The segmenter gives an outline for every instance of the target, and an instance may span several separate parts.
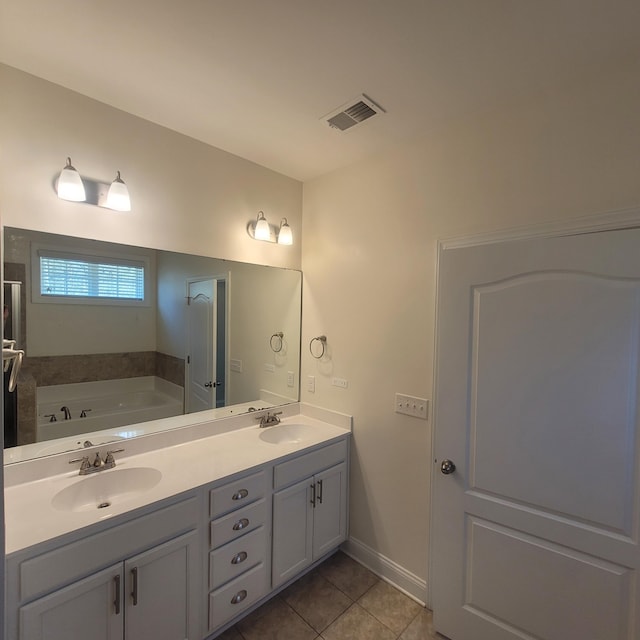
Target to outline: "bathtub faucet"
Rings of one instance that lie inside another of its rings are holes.
[[[70,409],[66,406],[64,406],[59,410],[64,412],[64,419],[66,420],[70,420],[71,418],[71,414]]]

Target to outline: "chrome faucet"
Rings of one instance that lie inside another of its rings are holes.
[[[108,451],[104,460],[101,457],[99,452],[96,452],[93,462],[90,461],[89,456],[83,456],[83,457],[70,460],[69,464],[81,462],[79,473],[79,475],[86,475],[113,468],[116,464],[113,455],[115,453],[123,452],[125,449],[116,449],[118,450]]]
[[[260,421],[259,427],[262,428],[279,424],[281,420],[278,416],[282,414],[282,411],[271,413],[267,412],[259,417],[255,419]]]
[[[69,407],[65,406],[64,406],[59,410],[64,412],[64,418],[65,420],[69,420],[73,417],[71,417],[71,413]]]

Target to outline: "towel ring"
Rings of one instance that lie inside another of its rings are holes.
[[[325,335],[322,335],[317,337],[312,338],[309,344],[310,354],[316,359],[320,359],[324,356],[326,348],[326,343],[327,339]],[[321,345],[321,351],[318,356],[313,350],[313,344],[315,341],[319,341]]]
[[[283,332],[277,332],[272,335],[270,339],[270,348],[276,353],[282,351],[283,347],[283,339],[284,335]],[[275,346],[274,345],[274,339],[276,339]]]

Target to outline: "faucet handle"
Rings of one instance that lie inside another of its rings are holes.
[[[91,468],[91,464],[88,456],[83,456],[80,458],[69,460],[69,464],[75,464],[73,463],[81,462],[80,470],[80,474],[86,474],[87,470]]]
[[[106,465],[107,464],[110,464],[115,465],[115,460],[113,456],[114,453],[118,453],[123,452],[126,450],[123,448],[122,448],[114,450],[108,451],[104,461]]]

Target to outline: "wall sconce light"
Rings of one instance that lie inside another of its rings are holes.
[[[254,239],[266,241],[270,241],[271,237],[271,233],[269,225],[264,215],[263,211],[259,211],[255,227],[254,234]]]
[[[127,186],[121,178],[120,171],[116,172],[116,178],[109,184],[81,177],[77,170],[71,164],[71,160],[68,156],[67,162],[60,174],[55,186],[58,197],[65,200],[79,202],[85,202],[118,211],[131,211],[131,203]]]
[[[286,217],[282,219],[279,228],[269,225],[263,211],[259,211],[256,221],[250,221],[247,226],[248,235],[253,239],[258,240],[285,245],[293,245],[292,230],[288,223]]]
[[[120,171],[117,171],[116,177],[110,186],[107,194],[106,207],[119,211],[131,211],[131,205],[129,193],[125,183],[121,178]]]
[[[286,245],[292,245],[293,243],[292,230],[288,223],[286,218],[282,218],[281,222],[277,240],[279,244]]]
[[[67,157],[66,165],[60,173],[57,183],[57,194],[60,199],[79,202],[86,200],[86,192],[80,175],[72,165],[70,157]]]

